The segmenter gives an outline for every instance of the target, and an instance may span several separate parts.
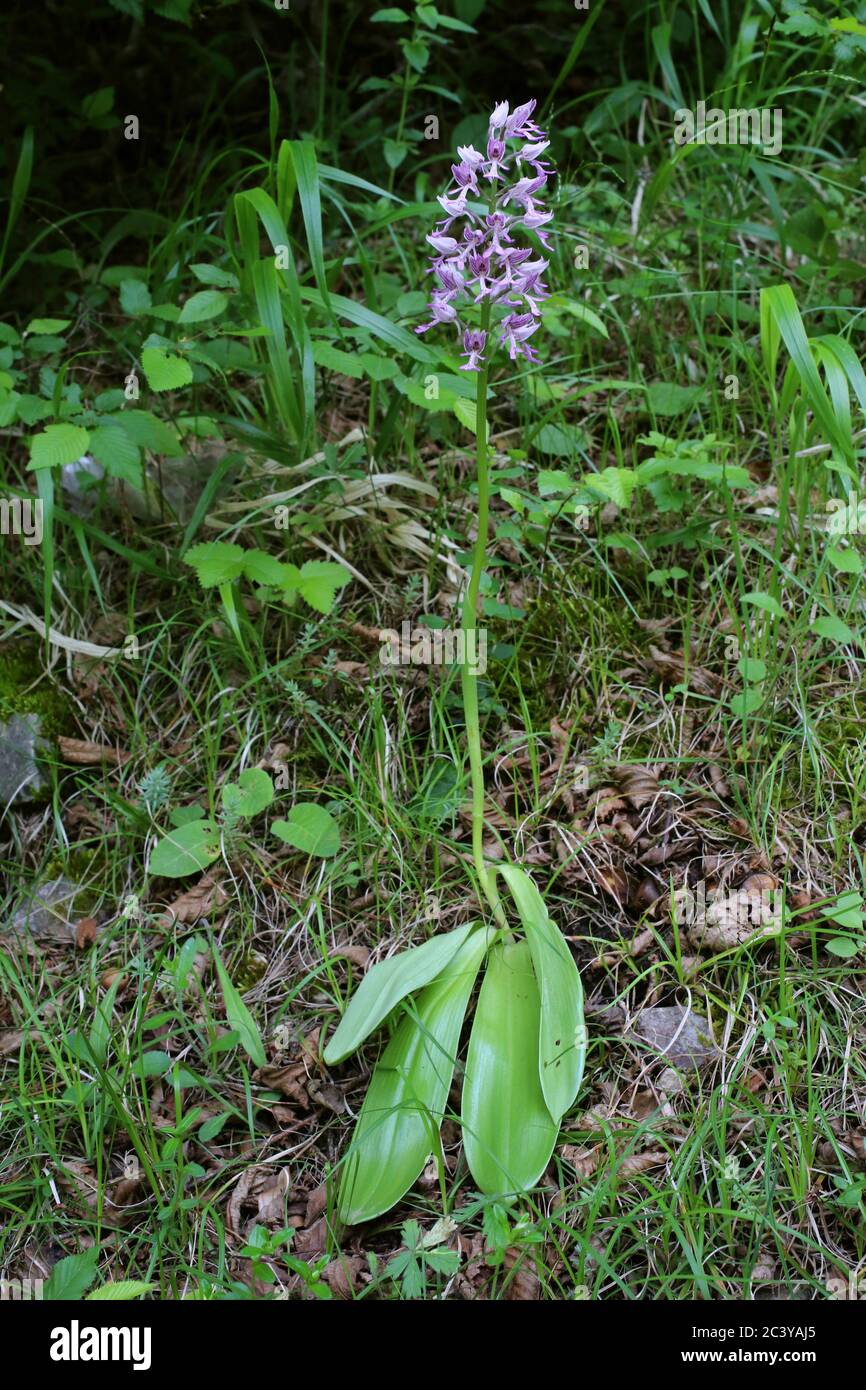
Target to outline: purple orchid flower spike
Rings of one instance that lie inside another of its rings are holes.
[[[426,239],[435,253],[429,269],[437,281],[429,304],[430,320],[414,330],[421,334],[438,325],[450,322],[463,337],[465,361],[461,370],[479,372],[487,359],[489,333],[470,328],[462,321],[460,309],[487,301],[485,324],[494,304],[507,310],[497,324],[500,344],[506,345],[511,359],[539,360],[528,340],[541,324],[541,306],[549,293],[542,277],[550,262],[540,257],[532,260],[533,246],[519,243],[520,232],[533,231],[543,247],[549,248],[547,225],[554,215],[540,201],[553,170],[541,161],[550,143],[532,118],[536,102],[531,100],[511,110],[507,101],[497,104],[490,116],[485,156],[471,146],[458,147],[459,162],[451,166],[454,183],[438,200],[446,216]],[[484,202],[489,202],[486,214],[470,206],[470,200]]]

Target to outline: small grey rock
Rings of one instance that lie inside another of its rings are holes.
[[[702,1067],[712,1063],[721,1053],[711,1037],[707,1020],[679,1005],[667,1007],[653,1007],[642,1010],[634,1019],[632,1032],[645,1042],[672,1067]]]
[[[43,883],[31,891],[19,905],[9,923],[0,926],[0,931],[4,930],[22,936],[29,935],[36,939],[57,941],[68,945],[75,939],[76,927],[75,898],[79,891],[79,886],[65,878],[61,878]]]
[[[39,754],[45,747],[45,742],[41,735],[41,723],[39,715],[34,713],[14,714],[5,722],[0,721],[0,806],[5,808],[15,803],[29,800],[44,790],[47,780],[39,761]]]

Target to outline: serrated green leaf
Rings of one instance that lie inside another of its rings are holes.
[[[228,306],[229,300],[227,294],[215,289],[208,289],[195,293],[186,301],[181,310],[178,323],[185,324],[192,324],[210,320],[222,314]]]
[[[577,966],[561,933],[548,914],[540,893],[528,875],[518,866],[510,864],[501,866],[500,871],[510,890],[526,933],[540,995],[541,1009],[538,1043],[538,1069],[544,1100],[553,1118],[558,1121],[573,1104],[582,1081],[586,1050],[586,1033],[583,1010],[583,990]]]
[[[141,365],[149,386],[153,391],[160,392],[178,389],[191,384],[193,377],[192,367],[186,359],[166,352],[162,348],[151,347],[143,350],[141,356]]]
[[[126,279],[120,283],[120,301],[123,311],[130,315],[137,315],[143,313],[150,308],[152,302],[150,292],[146,284],[137,279]]]
[[[99,427],[91,433],[89,451],[95,460],[102,465],[108,475],[121,479],[138,488],[142,485],[141,457],[139,449],[120,424],[111,423]]]
[[[246,550],[245,555],[243,573],[250,582],[263,586],[282,587],[289,577],[286,573],[287,566],[273,556],[265,552],[257,550]]]
[[[477,924],[470,923],[446,933],[437,935],[421,945],[399,953],[373,966],[363,977],[323,1055],[327,1065],[334,1065],[350,1055],[406,996],[424,987],[438,976],[455,955]]]
[[[149,868],[152,874],[172,878],[178,878],[204,869],[218,857],[220,850],[219,831],[213,821],[203,818],[172,829],[158,842],[151,855]]]
[[[183,453],[183,447],[174,428],[149,411],[140,409],[125,409],[116,417],[132,440],[140,447],[172,457],[180,457]]]
[[[333,607],[337,592],[351,581],[352,575],[343,566],[335,562],[319,561],[309,561],[301,567],[296,589],[308,604],[321,614],[328,614]],[[292,576],[287,576],[287,581],[291,582]]]
[[[89,433],[85,428],[67,423],[51,424],[31,439],[29,468],[34,470],[60,467],[75,462],[88,450],[90,439]]]
[[[205,263],[194,263],[189,267],[192,272],[201,283],[226,289],[239,289],[239,283],[236,275],[217,266]]]
[[[94,1246],[90,1249],[61,1259],[54,1266],[50,1276],[43,1287],[43,1298],[52,1301],[80,1301],[96,1277],[99,1252],[99,1246]]]
[[[484,929],[472,932],[435,981],[422,990],[398,1026],[375,1069],[343,1167],[338,1208],[340,1219],[350,1225],[369,1220],[393,1207],[417,1179],[438,1141],[438,1132],[447,1103],[464,1016],[487,944],[488,932]]]
[[[250,1013],[229,977],[218,953],[215,948],[213,954],[225,1006],[227,1019],[231,1028],[238,1033],[241,1045],[257,1067],[265,1067],[267,1059],[260,1033]]]
[[[397,374],[399,369],[394,361],[377,353],[362,353],[359,359],[365,373],[371,380],[379,382],[393,379]]]
[[[190,565],[195,569],[200,584],[205,588],[213,587],[230,582],[240,577],[244,571],[249,553],[237,545],[225,542],[206,542],[191,548],[183,557],[185,563]]]
[[[143,1296],[156,1288],[155,1284],[137,1280],[112,1281],[103,1285],[86,1295],[85,1301],[130,1301]]]
[[[284,842],[306,854],[329,859],[338,853],[340,842],[339,825],[326,809],[313,803],[298,803],[289,810],[288,819],[275,821],[271,827],[272,832]]]
[[[635,470],[610,466],[600,472],[585,474],[581,480],[582,485],[594,492],[613,501],[623,511],[629,507],[632,495],[638,480]]]
[[[538,1055],[540,1020],[540,996],[527,941],[492,946],[471,1032],[462,1096],[462,1121],[465,1155],[477,1187],[486,1194],[520,1193],[536,1185],[552,1155],[559,1127],[546,1106],[539,1076]]]
[[[313,346],[313,356],[316,364],[330,370],[359,380],[363,374],[363,367],[360,359],[357,355],[335,348],[332,344],[320,341],[316,341]]]

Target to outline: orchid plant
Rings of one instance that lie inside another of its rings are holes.
[[[472,796],[472,855],[483,916],[374,966],[365,976],[323,1053],[329,1066],[346,1058],[400,1005],[401,1017],[375,1068],[342,1169],[338,1213],[346,1224],[369,1220],[390,1209],[416,1180],[433,1153],[445,1190],[439,1131],[449,1093],[466,1009],[483,962],[487,964],[473,1020],[462,1090],[461,1118],[466,1159],[476,1185],[485,1194],[517,1194],[535,1185],[549,1162],[563,1116],[574,1103],[582,1078],[586,1045],[581,982],[575,962],[532,880],[518,864],[491,864],[484,858],[485,798],[476,669],[464,661],[461,677]],[[461,146],[452,185],[438,200],[445,215],[426,239],[433,249],[430,319],[415,331],[422,333],[444,324],[457,330],[465,359],[462,369],[476,374],[477,531],[461,617],[465,651],[470,650],[486,553],[489,505],[488,376],[496,346],[505,347],[511,360],[538,361],[530,340],[540,326],[551,214],[542,199],[552,171],[544,159],[550,143],[533,119],[534,100],[512,109],[503,101],[490,116],[486,153]],[[507,886],[524,932],[512,933],[498,889],[498,874]]]

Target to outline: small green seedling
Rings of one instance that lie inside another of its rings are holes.
[[[264,551],[244,548],[229,542],[206,542],[193,547],[184,557],[185,562],[193,567],[203,588],[218,588],[226,620],[239,645],[243,648],[235,586],[242,577],[258,588],[265,597],[278,597],[290,606],[300,597],[309,607],[326,616],[332,610],[337,594],[351,579],[350,572],[343,565],[328,561],[308,561],[300,567],[280,560]]]

